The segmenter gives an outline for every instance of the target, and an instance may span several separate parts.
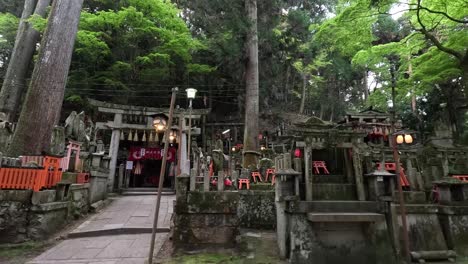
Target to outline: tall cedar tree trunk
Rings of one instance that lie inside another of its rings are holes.
[[[27,21],[33,13],[42,17],[45,16],[47,8],[50,4],[51,0],[26,0],[24,6],[23,13],[19,25],[14,47],[13,51],[7,70],[0,94],[0,111],[6,114],[8,121],[15,122],[19,111],[21,99],[25,93],[27,85],[26,80],[29,69],[36,47],[36,45],[40,37],[40,33],[33,28],[31,24]]]
[[[48,22],[46,31],[42,40],[38,58],[33,73],[31,82],[13,139],[8,151],[8,154],[12,156],[25,155],[36,155],[45,152],[49,152],[49,148],[53,129],[59,120],[64,94],[64,90],[71,61],[73,48],[76,36],[83,0],[55,0],[52,6],[52,10]]]
[[[306,97],[306,90],[307,86],[308,76],[307,74],[302,74],[303,83],[302,88],[302,94],[301,101],[300,105],[299,114],[303,114],[304,112]]]
[[[369,71],[367,70],[364,71],[365,75],[362,82],[363,83],[364,99],[364,103],[363,101],[364,105],[366,103],[368,98],[369,98],[369,94],[368,81],[368,75]]]
[[[259,84],[258,61],[258,47],[257,24],[257,4],[256,0],[245,0],[245,6],[250,25],[250,28],[247,35],[246,46],[246,53],[247,57],[246,68],[246,87],[245,110],[244,148],[243,167],[248,169],[250,165],[257,165],[257,155],[253,152],[258,151],[258,135],[259,127],[258,129],[259,109]]]

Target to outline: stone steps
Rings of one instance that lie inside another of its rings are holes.
[[[156,188],[126,188],[128,189],[123,189],[122,195],[127,196],[147,195],[157,195],[158,193],[158,189]],[[162,195],[174,195],[175,193],[175,191],[171,189],[167,188],[163,188],[162,191]]]
[[[375,222],[384,221],[386,217],[382,214],[374,213],[361,213],[340,212],[328,213],[321,212],[317,213],[307,213],[307,219],[312,222]]]
[[[313,200],[357,200],[356,186],[355,184],[335,183],[317,183],[312,185],[312,190]]]
[[[329,174],[331,175],[312,175],[312,179],[313,183],[347,183],[347,178],[343,175],[335,175]]]
[[[378,203],[370,201],[300,201],[294,204],[294,209],[296,212],[311,213],[317,212],[326,213],[340,212],[345,213],[365,213],[370,212],[375,213],[379,212]]]

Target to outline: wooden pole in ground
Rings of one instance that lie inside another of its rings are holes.
[[[167,159],[167,155],[169,143],[169,137],[170,129],[172,125],[174,108],[176,96],[178,89],[177,87],[172,89],[171,104],[170,103],[169,117],[167,125],[165,132],[165,137],[163,157],[162,162],[159,181],[157,198],[153,224],[151,241],[150,250],[148,258],[148,263],[151,264],[153,263],[153,257],[157,225],[160,207],[161,196],[164,179],[165,172]]]

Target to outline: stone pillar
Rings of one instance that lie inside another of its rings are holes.
[[[218,191],[224,191],[224,175],[223,171],[219,171],[218,173],[218,177],[217,186]]]
[[[196,188],[196,175],[195,173],[191,173],[190,176],[190,191],[194,191]]]
[[[277,226],[276,231],[277,229],[277,241],[278,245],[279,253],[282,258],[288,258],[288,249],[287,251],[288,245],[287,241],[288,235],[288,219],[285,212],[286,206],[286,202],[280,200],[280,189],[279,178],[277,178],[277,182],[275,185],[275,202],[276,208]]]
[[[187,176],[190,172],[190,163],[188,159],[187,158],[187,137],[186,133],[182,133],[179,146],[181,153],[180,163],[181,165],[181,174],[187,174]]]
[[[449,164],[447,154],[445,151],[443,154],[443,158],[441,159],[442,165],[443,173],[442,177],[447,177],[449,174]]]
[[[110,162],[109,170],[108,185],[108,192],[112,192],[114,188],[114,183],[116,170],[118,153],[120,140],[120,129],[118,129],[119,126],[120,127],[122,123],[122,114],[120,113],[116,113],[114,117],[114,121],[113,124],[115,128],[113,128],[109,152],[109,155],[111,159]]]
[[[311,155],[312,149],[308,144],[305,148],[304,152],[305,166],[305,183],[306,197],[306,201],[312,201],[313,199],[313,191],[312,186],[313,188],[313,181],[311,171]]]
[[[344,159],[345,169],[346,169],[345,173],[347,180],[348,184],[352,184],[356,181],[354,181],[354,177],[352,163],[350,157],[350,153],[348,148],[346,148],[342,151],[344,151]]]
[[[353,159],[354,173],[356,185],[358,200],[360,201],[364,201],[366,200],[364,187],[363,178],[362,162],[360,156],[360,154],[355,150],[357,149],[353,149]]]
[[[119,165],[119,174],[118,185],[118,189],[122,189],[122,187],[124,183],[123,181],[124,179],[125,168],[125,164],[123,163]]]
[[[203,176],[203,187],[204,185],[203,190],[205,191],[209,191],[210,189],[210,178],[209,174],[207,170],[205,170]]]
[[[419,188],[419,184],[416,178],[416,172],[417,172],[415,168],[413,168],[411,158],[408,157],[408,159],[406,159],[406,175],[408,176],[410,183],[412,189],[415,190],[423,190]]]

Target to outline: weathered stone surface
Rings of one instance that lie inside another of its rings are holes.
[[[313,191],[312,189],[313,196],[313,200],[356,200],[357,196],[356,191],[356,186],[353,184],[333,184],[330,183],[326,184],[313,184]]]
[[[275,193],[272,191],[247,191],[240,193],[240,199],[237,210],[237,214],[240,222],[240,226],[246,228],[253,228],[274,230],[276,226],[276,210],[274,198],[275,198]]]
[[[94,203],[107,197],[107,182],[108,172],[101,172],[96,170],[92,170],[90,174],[90,186],[89,195],[90,203]]]
[[[25,230],[28,223],[27,216],[30,205],[28,203],[24,203],[16,201],[0,201],[0,243],[18,243],[27,240],[27,236]]]
[[[434,205],[406,205],[407,213],[407,220],[409,236],[411,242],[409,248],[413,251],[436,250],[448,250],[447,245],[445,241],[441,225],[437,214],[438,210],[438,206]],[[399,224],[399,236],[402,237],[401,216],[400,218],[398,206],[394,205],[396,207],[398,226]]]
[[[188,209],[188,213],[230,213],[234,214],[237,212],[237,208],[239,200],[239,193],[235,192],[189,192],[187,197]]]
[[[459,256],[468,256],[468,206],[441,206],[439,212],[439,217],[444,232],[445,238],[447,242],[448,248],[456,251]]]
[[[392,247],[388,240],[385,229],[385,222],[383,221],[376,223],[310,223],[304,214],[295,214],[290,217],[291,222],[290,227],[291,254],[290,263],[311,263],[311,260],[318,264],[339,263],[396,263],[395,259],[392,255]]]
[[[32,194],[32,190],[0,190],[0,201],[15,201],[25,203],[29,203],[31,199]]]
[[[220,244],[233,243],[240,227],[247,226],[251,226],[266,229],[274,229],[276,222],[274,199],[275,194],[271,191],[222,192],[200,192],[194,191],[187,194],[186,199],[178,192],[174,221],[174,242],[177,247],[185,247],[197,244]],[[188,188],[188,181],[184,184],[184,188]]]
[[[54,202],[56,197],[56,191],[54,190],[42,190],[44,191],[34,192],[33,192],[32,196],[31,201],[33,205],[37,205],[42,204]]]
[[[56,202],[52,203],[37,205],[31,207],[31,212],[28,216],[29,224],[27,228],[29,237],[36,240],[43,239],[54,232],[60,229],[66,223],[68,214],[68,210],[69,202]]]
[[[87,186],[83,184],[75,184],[71,186],[70,191],[71,208],[70,215],[76,218],[88,213],[90,207],[89,206],[89,188],[85,187]]]
[[[64,183],[76,183],[76,180],[78,173],[66,172],[65,171],[62,175],[62,179],[61,182]]]
[[[425,192],[419,191],[403,191],[403,195],[405,203],[410,204],[422,204],[426,203],[426,196]],[[398,197],[398,192],[395,192],[395,197]]]
[[[54,202],[57,196],[55,190],[46,190],[38,192],[34,192],[27,190],[0,190],[0,243],[17,243],[32,239],[36,240],[45,238],[62,227],[66,223],[70,216],[78,216],[87,212],[89,208],[89,199],[88,195],[89,191],[89,186],[85,184],[83,185],[72,185],[66,200],[59,202]]]
[[[380,212],[380,209],[377,202],[367,201],[298,201],[289,203],[288,211],[292,213],[297,213],[320,212]]]
[[[237,227],[217,226],[216,227],[212,227],[192,228],[193,235],[198,243],[211,244],[232,244],[236,241],[234,239],[237,233]]]

